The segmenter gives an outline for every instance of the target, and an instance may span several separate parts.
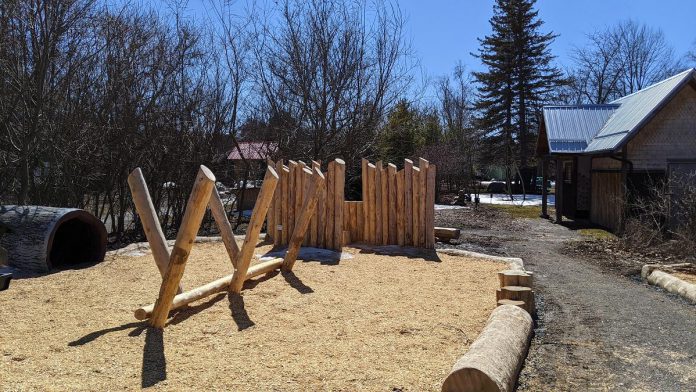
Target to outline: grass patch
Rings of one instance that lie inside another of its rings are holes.
[[[613,240],[618,238],[614,234],[605,230],[596,228],[589,228],[585,229],[581,229],[577,231],[583,236],[588,237],[593,239],[602,240]]]
[[[539,218],[541,214],[541,206],[521,206],[509,205],[489,204],[491,205],[486,205],[503,211],[509,214],[514,218]],[[549,215],[551,212],[549,209]]]

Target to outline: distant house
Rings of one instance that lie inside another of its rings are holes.
[[[228,152],[227,159],[231,166],[229,170],[232,174],[230,177],[234,179],[234,183],[230,185],[233,190],[239,190],[243,185],[243,180],[246,176],[247,180],[245,189],[241,198],[241,210],[247,210],[252,209],[258,195],[266,168],[267,162],[278,151],[278,144],[274,142],[267,142],[245,141],[243,142],[238,142],[239,149],[234,147]],[[249,169],[244,163],[245,159],[249,165]]]
[[[625,210],[626,192],[639,192],[652,180],[659,180],[696,171],[696,70],[690,69],[608,104],[596,105],[551,106],[544,107],[537,145],[537,154],[542,160],[543,177],[547,178],[549,161],[555,161],[556,171],[556,217],[559,222],[562,216],[573,218],[588,218],[595,223],[613,230],[620,230]]]

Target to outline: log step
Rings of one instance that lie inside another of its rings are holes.
[[[500,287],[512,286],[533,287],[533,272],[514,270],[505,270],[498,272],[498,276]]]
[[[524,302],[527,308],[525,309],[531,314],[535,314],[535,306],[534,293],[531,288],[527,287],[519,286],[506,286],[496,290],[496,301],[507,300],[520,301]]]
[[[460,234],[460,229],[455,228],[435,227],[434,228],[435,237],[439,240],[450,241],[450,240],[459,238]]]

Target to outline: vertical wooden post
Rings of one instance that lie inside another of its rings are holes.
[[[396,210],[397,206],[396,185],[396,165],[389,163],[387,168],[388,188],[388,234],[388,244],[397,244],[397,231]]]
[[[404,187],[404,170],[400,170],[396,176],[396,202],[397,244],[404,247],[405,241],[405,234],[404,225],[405,217],[404,196],[405,192]]]
[[[275,233],[273,228],[275,225],[274,219],[275,217],[274,208],[275,210],[275,202],[276,194],[274,193],[268,213],[266,219],[267,224],[266,225],[266,241],[273,241],[275,237]],[[271,160],[266,158],[267,167],[271,167],[275,168],[275,163]]]
[[[281,201],[282,209],[282,240],[280,245],[286,245],[289,240],[289,229],[290,225],[289,222],[290,200],[291,200],[289,195],[290,171],[289,167],[283,165],[282,170],[282,180],[281,185],[282,197]]]
[[[252,213],[243,245],[237,259],[237,268],[234,273],[230,285],[230,290],[235,293],[239,293],[241,290],[248,271],[249,267],[262,225],[278,181],[278,175],[272,167],[268,167],[264,179],[260,192],[258,196]]]
[[[163,279],[150,321],[150,325],[157,328],[163,328],[185,269],[185,265],[194,242],[213,189],[215,182],[215,178],[208,168],[201,165],[194,183],[174,246],[172,250],[167,271]],[[259,225],[259,229],[263,222],[263,219]]]
[[[343,237],[344,216],[343,214],[345,179],[345,162],[342,160],[337,158],[335,161],[334,190],[334,202],[335,206],[334,215],[334,245],[333,249],[340,250],[344,244]]]
[[[419,236],[419,245],[422,247],[426,247],[427,230],[426,221],[426,212],[427,178],[429,167],[429,162],[423,158],[419,158],[419,167],[420,171],[419,186],[420,187],[419,194],[419,229],[420,227]]]
[[[405,159],[404,162],[404,217],[405,239],[404,241],[405,245],[410,246],[413,244],[413,174],[413,162],[409,159]]]
[[[311,223],[311,221],[317,203],[320,190],[324,185],[324,177],[319,169],[314,168],[314,173],[307,168],[302,169],[310,176],[309,185],[304,200],[299,219],[294,231],[286,253],[282,267],[283,272],[291,271],[297,258],[301,244]]]
[[[382,173],[383,169],[382,165],[382,161],[377,161],[375,165],[375,210],[374,212],[375,216],[376,228],[375,230],[376,234],[375,244],[382,244],[383,235],[382,214]]]
[[[368,166],[369,162],[366,158],[362,158],[361,163],[361,177],[363,209],[363,217],[367,217],[369,213],[369,197],[367,180],[368,178]],[[366,223],[363,228],[363,234],[362,238],[364,242],[369,242],[369,233],[370,235],[369,227]],[[364,222],[367,222],[366,218]]]
[[[328,172],[326,178],[326,211],[325,239],[325,248],[330,249],[334,249],[334,235],[335,221],[334,217],[335,197],[334,193],[335,191],[335,161],[328,162]]]
[[[297,196],[296,171],[297,173],[298,166],[297,162],[290,160],[288,164],[289,171],[288,194],[288,220],[287,235],[288,241],[291,236],[294,229],[295,219],[295,200]]]
[[[238,245],[236,242],[232,227],[227,217],[227,214],[223,203],[220,197],[216,187],[213,187],[212,193],[209,202],[209,206],[214,219],[217,225],[224,243],[226,250],[234,268],[236,268],[236,257],[240,250]]]
[[[162,277],[166,274],[170,258],[170,252],[167,245],[166,240],[159,221],[141,169],[138,167],[133,170],[128,177],[128,182],[131,192],[133,201],[140,219],[146,238],[150,246],[157,267]],[[182,292],[181,286],[178,286],[178,293]]]
[[[368,210],[368,214],[365,218],[366,222],[369,227],[369,235],[367,240],[369,244],[377,244],[376,217],[375,213],[376,211],[375,205],[376,201],[376,167],[370,163],[368,165],[368,176],[367,180],[368,192],[368,200],[367,202],[369,206]]]
[[[382,238],[381,243],[386,246],[389,242],[389,210],[388,187],[388,182],[387,169],[383,167],[381,171],[381,187],[380,191],[382,196],[381,199],[381,215],[379,218],[382,228]]]
[[[413,226],[412,235],[412,246],[416,247],[420,247],[420,232],[422,229],[420,226],[420,180],[421,172],[419,167],[413,167],[413,171],[412,184],[413,187],[412,192],[412,228]]]
[[[283,163],[282,159],[276,163],[275,170],[279,177],[279,181],[281,185],[276,187],[276,189],[273,203],[274,205],[273,211],[274,213],[274,226],[272,229],[274,234],[273,238],[274,242],[274,246],[280,246],[282,242],[282,229],[284,229],[282,221],[283,211],[282,201],[283,197],[283,192],[282,183],[285,176],[283,172]],[[280,226],[281,230],[278,230]]]
[[[313,247],[318,247],[319,243],[318,236],[318,209],[320,208],[315,207],[314,212],[312,215],[310,226],[310,239],[309,244]],[[316,161],[312,161],[312,172],[321,171],[320,163]],[[317,201],[317,206],[320,199],[321,193],[323,186],[319,189],[319,193]]]
[[[295,184],[297,195],[294,208],[295,210],[295,226],[299,219],[300,212],[304,199],[305,178],[304,169],[308,166],[303,162],[299,160],[296,170],[296,182]]]
[[[320,190],[319,200],[318,198],[316,210],[318,224],[317,231],[317,237],[318,247],[325,248],[325,244],[326,222],[326,196],[327,198],[326,179]],[[322,174],[325,178],[326,178],[326,175]],[[319,169],[321,172],[321,168],[316,168]]]
[[[432,164],[428,166],[427,177],[427,181],[425,201],[426,211],[425,209],[426,223],[426,228],[425,247],[429,249],[434,248],[435,241],[434,226],[434,209],[436,188],[437,184],[436,179],[436,165]]]

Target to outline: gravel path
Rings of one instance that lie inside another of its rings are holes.
[[[636,277],[626,277],[608,271],[589,261],[564,255],[560,252],[564,242],[578,238],[578,234],[568,228],[539,219],[519,219],[498,224],[492,219],[477,220],[463,211],[441,211],[438,215],[439,225],[464,227],[459,247],[487,251],[494,254],[523,257],[526,268],[535,272],[535,286],[540,317],[527,361],[522,371],[518,391],[640,390],[651,391],[696,391],[696,307],[677,297],[642,282]]]

